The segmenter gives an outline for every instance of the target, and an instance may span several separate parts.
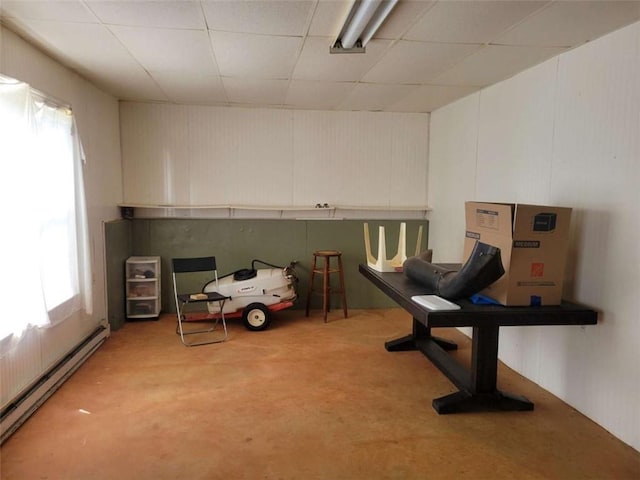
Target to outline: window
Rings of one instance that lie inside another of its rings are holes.
[[[4,311],[0,323],[0,338],[21,332],[29,326],[46,326],[58,323],[74,315],[85,315],[91,312],[90,264],[82,172],[81,150],[72,113],[68,108],[57,105],[33,90],[26,84],[0,77],[0,197],[1,219],[3,226],[0,236],[0,251],[5,257],[0,275],[0,294]]]

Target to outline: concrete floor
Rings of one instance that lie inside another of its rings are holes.
[[[249,332],[236,320],[230,321],[230,339],[223,344],[186,348],[174,332],[174,316],[163,316],[159,321],[128,323],[105,343],[53,397],[1,447],[1,479],[324,479],[640,479],[640,454],[558,399],[500,364],[499,388],[526,396],[535,403],[535,411],[439,415],[431,408],[431,399],[456,391],[452,384],[419,352],[386,353],[383,342],[409,333],[412,319],[401,309],[351,311],[349,319],[342,319],[340,310],[331,313],[326,325],[318,312],[306,319],[300,310],[281,311],[266,332]],[[459,342],[459,361],[467,361],[471,342],[456,330],[442,329],[436,333]]]

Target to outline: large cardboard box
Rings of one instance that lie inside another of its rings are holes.
[[[571,212],[571,208],[519,204],[497,203],[465,202],[466,234],[464,250],[464,260],[468,259],[477,240],[500,248],[505,274],[481,293],[504,305],[513,306],[544,305],[557,305],[561,303],[563,282],[566,262]]]

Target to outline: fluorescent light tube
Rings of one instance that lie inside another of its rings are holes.
[[[368,43],[394,7],[398,0],[356,0],[338,37],[330,49],[330,53],[364,53],[366,44]]]

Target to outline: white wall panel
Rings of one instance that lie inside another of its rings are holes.
[[[402,199],[391,195],[395,174],[401,161],[413,161],[408,159],[400,159],[394,156],[394,141],[413,143],[417,138],[407,138],[406,132],[401,132],[396,123],[403,117],[397,115],[360,112],[310,112],[296,112],[294,147],[296,163],[294,194],[295,203],[302,205],[320,203],[361,206],[373,205],[384,206],[399,205]],[[425,147],[420,159],[422,172],[426,173],[427,122],[420,140]],[[418,184],[419,191],[424,194],[425,186],[424,182]],[[412,205],[424,205],[424,201]]]
[[[635,423],[618,410],[621,397],[640,405],[640,369],[638,365],[640,288],[640,138],[640,23],[576,50],[562,57],[558,74],[558,97],[555,127],[554,158],[551,191],[553,202],[572,202],[580,213],[574,220],[574,279],[568,293],[602,310],[602,323],[577,335],[567,334],[544,345],[542,369],[552,373],[545,380],[553,389],[560,389],[565,379],[569,378],[568,394],[598,391],[598,395],[587,395],[588,400],[584,408],[589,416],[603,416],[605,424],[614,431],[628,431],[636,448],[640,445],[640,418],[635,411]],[[551,354],[560,341],[578,354],[564,359],[554,367],[552,362],[558,356]],[[583,378],[570,376],[582,359],[584,371],[590,372]],[[598,344],[606,344],[611,347],[604,356]]]
[[[640,23],[636,23],[549,61],[508,80],[432,113],[429,177],[430,215],[430,244],[438,261],[440,252],[451,252],[451,242],[464,237],[463,205],[465,200],[499,200],[543,203],[573,207],[571,248],[569,253],[565,297],[593,306],[600,312],[598,326],[503,328],[500,337],[500,359],[581,411],[636,449],[640,449],[640,417],[636,406],[640,404],[639,322],[640,248],[640,188]],[[448,218],[458,214],[457,222]]]
[[[348,135],[348,122],[343,118],[334,116],[329,112],[300,112],[295,116],[293,142],[293,156],[298,160],[293,165],[295,182],[291,185],[294,205],[314,205],[318,203],[329,203],[332,199],[336,199],[342,187],[339,176],[329,174],[339,168],[341,164],[346,164],[345,139]]]
[[[432,114],[431,120],[428,182],[429,204],[433,210],[429,214],[430,227],[429,236],[429,247],[433,249],[433,259],[437,262],[462,262],[465,225],[464,201],[476,199],[476,161],[478,126],[479,95],[475,94],[464,98],[443,109],[438,110]]]
[[[292,113],[285,110],[253,109],[218,109],[216,113],[222,121],[229,122],[229,136],[219,138],[219,144],[223,145],[231,140],[235,153],[231,158],[218,157],[216,150],[211,151],[212,158],[216,159],[216,165],[230,161],[234,167],[234,173],[228,178],[219,178],[218,182],[228,182],[229,199],[226,203],[257,206],[272,205],[291,205],[292,163]],[[191,143],[194,151],[199,149],[198,143]]]
[[[478,200],[545,204],[548,200],[552,158],[553,114],[556,84],[557,58],[521,74],[511,80],[483,90],[480,94],[479,128],[478,139],[476,196]]]
[[[211,107],[188,107],[188,155],[181,163],[188,172],[183,188],[191,190],[187,204],[204,205],[236,204],[243,205],[290,205],[291,165],[291,128],[281,128],[291,122],[290,112],[262,109],[231,109]]]
[[[187,180],[190,184],[191,192],[188,204],[191,203],[204,205],[209,204],[215,205],[228,204],[233,192],[233,183],[227,180],[236,176],[238,143],[242,140],[237,136],[239,121],[231,118],[226,120],[223,115],[217,114],[218,110],[207,107],[190,107],[188,111],[189,143],[189,150],[183,166],[188,174]]]
[[[189,182],[189,163],[188,114],[185,107],[156,104],[134,104],[122,103],[120,107],[120,125],[123,156],[123,170],[124,202],[155,204],[189,204],[189,190],[185,182]]]
[[[330,112],[296,111],[294,126],[294,155],[295,181],[293,188],[294,205],[313,205],[317,203],[328,203],[332,205],[373,206],[397,207],[404,206],[426,206],[426,179],[428,148],[428,115],[352,112]]]
[[[388,205],[391,200],[389,194],[390,178],[393,167],[391,137],[388,132],[391,125],[390,116],[357,112],[341,114],[339,143],[336,144],[341,154],[336,157],[333,169],[325,172],[320,185],[331,185],[336,188],[330,191],[335,200],[329,199],[329,204],[358,205]],[[324,148],[327,155],[331,155],[332,146],[330,142]]]
[[[118,104],[113,97],[95,89],[89,88],[89,84],[83,80],[78,102],[73,102],[77,126],[81,136],[87,162],[84,167],[85,193],[87,205],[91,247],[94,294],[93,307],[96,318],[106,318],[106,266],[104,262],[104,249],[103,222],[119,217],[118,203],[122,202],[122,176],[119,134],[119,111]]]
[[[353,166],[355,152],[360,141],[357,126],[352,130],[351,125],[350,118],[355,120],[356,116],[351,116],[340,113],[304,111],[296,113],[296,120],[294,124],[294,164],[293,203],[299,205],[313,205],[317,203],[327,203],[334,204],[352,200],[354,191],[361,191],[363,180],[358,177]],[[346,182],[354,180],[350,192],[345,190]],[[381,188],[378,180],[372,188]],[[353,142],[349,142],[349,138],[353,138]]]
[[[428,181],[427,177],[428,165],[425,161],[428,157],[429,125],[429,117],[425,115],[405,114],[395,114],[393,120],[391,142],[391,169],[389,177],[389,206],[400,205],[427,205],[427,195]],[[389,168],[388,163],[383,157],[381,161],[383,169]]]
[[[355,112],[332,112],[270,109],[248,109],[123,103],[121,110],[125,203],[151,205],[223,205],[307,207],[320,203],[329,205],[400,207],[426,207],[428,139],[428,115]]]

